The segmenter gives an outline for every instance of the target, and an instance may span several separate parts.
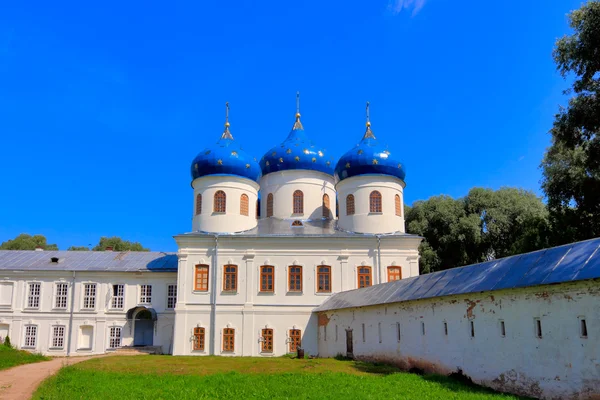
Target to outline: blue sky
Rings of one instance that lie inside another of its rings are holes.
[[[337,158],[356,143],[364,132],[364,104],[370,100],[372,127],[376,136],[402,155],[407,171],[406,204],[440,194],[462,197],[472,187],[522,186],[541,195],[539,163],[550,140],[548,132],[558,105],[567,103],[562,92],[568,85],[556,71],[551,55],[555,40],[568,32],[567,12],[580,6],[581,1],[509,0],[498,2],[460,2],[445,0],[308,1],[96,2],[8,2],[0,13],[0,132],[2,184],[0,188],[0,243],[23,232],[44,234],[62,250],[71,245],[96,244],[100,236],[118,236],[143,243],[155,250],[176,250],[172,236],[191,229],[192,204],[189,165],[196,154],[221,134],[226,100],[231,103],[231,133],[256,158],[284,139],[294,122],[295,92],[300,90],[302,119],[306,131]]]

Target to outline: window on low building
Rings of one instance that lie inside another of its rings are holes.
[[[64,347],[65,326],[60,325],[62,326],[53,326],[52,331],[53,332],[52,337],[52,348],[57,349],[63,349]]]
[[[289,292],[302,292],[302,266],[290,266],[288,270],[289,279]]]
[[[35,309],[39,308],[40,302],[41,283],[30,283],[28,289],[28,293],[27,308],[30,308]]]
[[[93,309],[95,308],[96,300],[96,284],[94,283],[87,283],[89,284],[84,284],[83,303],[83,309]]]
[[[348,194],[346,198],[346,215],[354,215],[355,213],[355,199],[353,195],[352,194]]]
[[[330,199],[328,195],[324,193],[323,198],[323,203],[322,207],[323,211],[323,218],[329,219],[331,216],[330,203]]]
[[[234,351],[235,339],[235,330],[232,328],[225,328],[223,331],[223,351],[226,352],[232,352]]]
[[[68,291],[68,283],[64,283],[60,282],[62,283],[56,283],[55,286],[55,305],[54,303],[55,308],[60,309],[66,309],[67,307]]]
[[[272,217],[273,215],[273,201],[274,201],[272,192],[271,194],[270,192],[267,197],[266,216],[268,217]]]
[[[213,211],[217,213],[225,213],[226,211],[226,195],[224,191],[219,190],[215,193],[214,198],[214,202]]]
[[[260,266],[260,292],[274,292],[274,266]]]
[[[230,291],[235,292],[237,289],[237,265],[224,265],[223,291]]]
[[[249,198],[246,194],[242,194],[240,198],[240,214],[244,216],[248,216],[249,214]]]
[[[201,327],[195,327],[193,330],[193,350],[196,351],[204,351],[205,337],[205,328]]]
[[[388,274],[388,282],[389,282],[402,279],[401,268],[402,267],[396,266],[390,266],[387,268]]]
[[[140,290],[140,304],[151,304],[152,302],[152,286],[150,285],[141,285]]]
[[[261,351],[267,353],[272,353],[273,351],[273,329],[265,328],[266,329],[262,329],[262,342]]]
[[[373,213],[381,213],[382,211],[382,196],[380,192],[378,191],[374,191],[372,192],[371,192],[369,197],[370,205],[370,212]]]
[[[111,349],[115,349],[121,347],[121,327],[110,327],[109,336],[109,348]]]
[[[361,288],[367,287],[372,285],[372,282],[371,267],[366,266],[362,266],[358,268],[358,287]]]
[[[176,284],[172,284],[167,286],[167,309],[174,309],[176,305],[177,301],[177,286]]]
[[[92,350],[93,336],[93,326],[85,325],[80,327],[78,346],[78,350]]]
[[[296,352],[298,348],[302,347],[301,346],[301,330],[299,329],[290,329],[289,332],[289,352]]]
[[[202,211],[202,195],[200,194],[199,193],[196,197],[196,215],[200,215]]]
[[[124,284],[116,284],[112,285],[112,293],[111,308],[116,309],[123,309],[124,305],[124,291],[125,287]]]
[[[401,202],[400,197],[397,193],[395,196],[395,215],[397,216],[401,216]]]
[[[209,265],[195,265],[195,280],[194,291],[208,291],[209,269]]]
[[[322,265],[317,267],[317,292],[326,293],[331,292],[331,267],[329,266]]]
[[[37,343],[37,326],[35,325],[26,325],[25,327],[24,348],[35,348]]]
[[[303,214],[303,192],[299,190],[296,190],[293,194],[293,213],[296,214]]]

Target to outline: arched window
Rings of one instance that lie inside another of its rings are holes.
[[[240,198],[240,214],[246,216],[250,215],[249,214],[249,199],[247,195],[246,194],[242,194]]]
[[[198,194],[196,198],[196,215],[197,215],[201,214],[202,208],[202,195],[200,194]]]
[[[401,216],[401,204],[400,197],[397,193],[395,196],[395,212],[396,216]]]
[[[355,200],[353,195],[352,194],[348,194],[346,198],[346,215],[354,215],[355,213]]]
[[[382,196],[380,192],[378,191],[374,191],[372,192],[371,192],[369,197],[370,203],[370,212],[373,213],[381,213],[382,211]]]
[[[322,205],[323,211],[323,217],[329,219],[330,217],[331,212],[330,211],[330,200],[328,195],[324,193],[323,198],[323,207]]]
[[[214,207],[213,211],[219,213],[225,213],[226,211],[226,195],[224,191],[220,190],[215,193],[214,198]]]
[[[361,288],[368,287],[372,285],[372,282],[371,267],[365,266],[361,266],[359,267],[358,268],[358,287]]]
[[[267,197],[267,204],[266,217],[272,217],[273,215],[273,194],[271,193],[269,193]]]
[[[401,268],[400,266],[390,266],[387,268],[388,274],[388,282],[389,282],[402,279]]]
[[[293,194],[293,213],[296,214],[303,214],[303,192],[299,190],[296,190]]]

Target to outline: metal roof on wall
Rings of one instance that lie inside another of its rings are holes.
[[[431,298],[436,297],[524,287],[600,278],[600,238],[594,239],[509,257],[409,278],[396,281],[338,293],[333,295],[314,311],[322,311],[376,305]]]
[[[104,271],[127,272],[145,271],[168,272],[177,272],[178,260],[176,253],[152,252],[123,252],[101,251],[39,251],[1,250],[0,255],[0,270],[28,270],[89,271]],[[52,262],[52,258],[58,258],[58,262]]]

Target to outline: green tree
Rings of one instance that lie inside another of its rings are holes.
[[[66,250],[69,251],[89,251],[90,249],[89,247],[85,246],[71,246]]]
[[[115,251],[150,251],[150,249],[144,247],[138,242],[133,242],[125,240],[115,236],[116,237],[101,237],[99,243],[91,250],[98,251],[103,251],[110,247]]]
[[[568,15],[573,33],[557,40],[553,55],[558,70],[566,78],[574,78],[572,88],[565,92],[572,95],[566,108],[561,107],[555,118],[551,132],[552,142],[545,155],[541,165],[543,173],[542,186],[548,200],[548,208],[554,233],[553,241],[557,244],[600,236],[600,1],[590,1]]]
[[[47,244],[47,240],[45,236],[39,235],[20,234],[16,238],[3,242],[0,246],[0,250],[34,250],[39,247],[45,250],[58,250],[57,244]]]

